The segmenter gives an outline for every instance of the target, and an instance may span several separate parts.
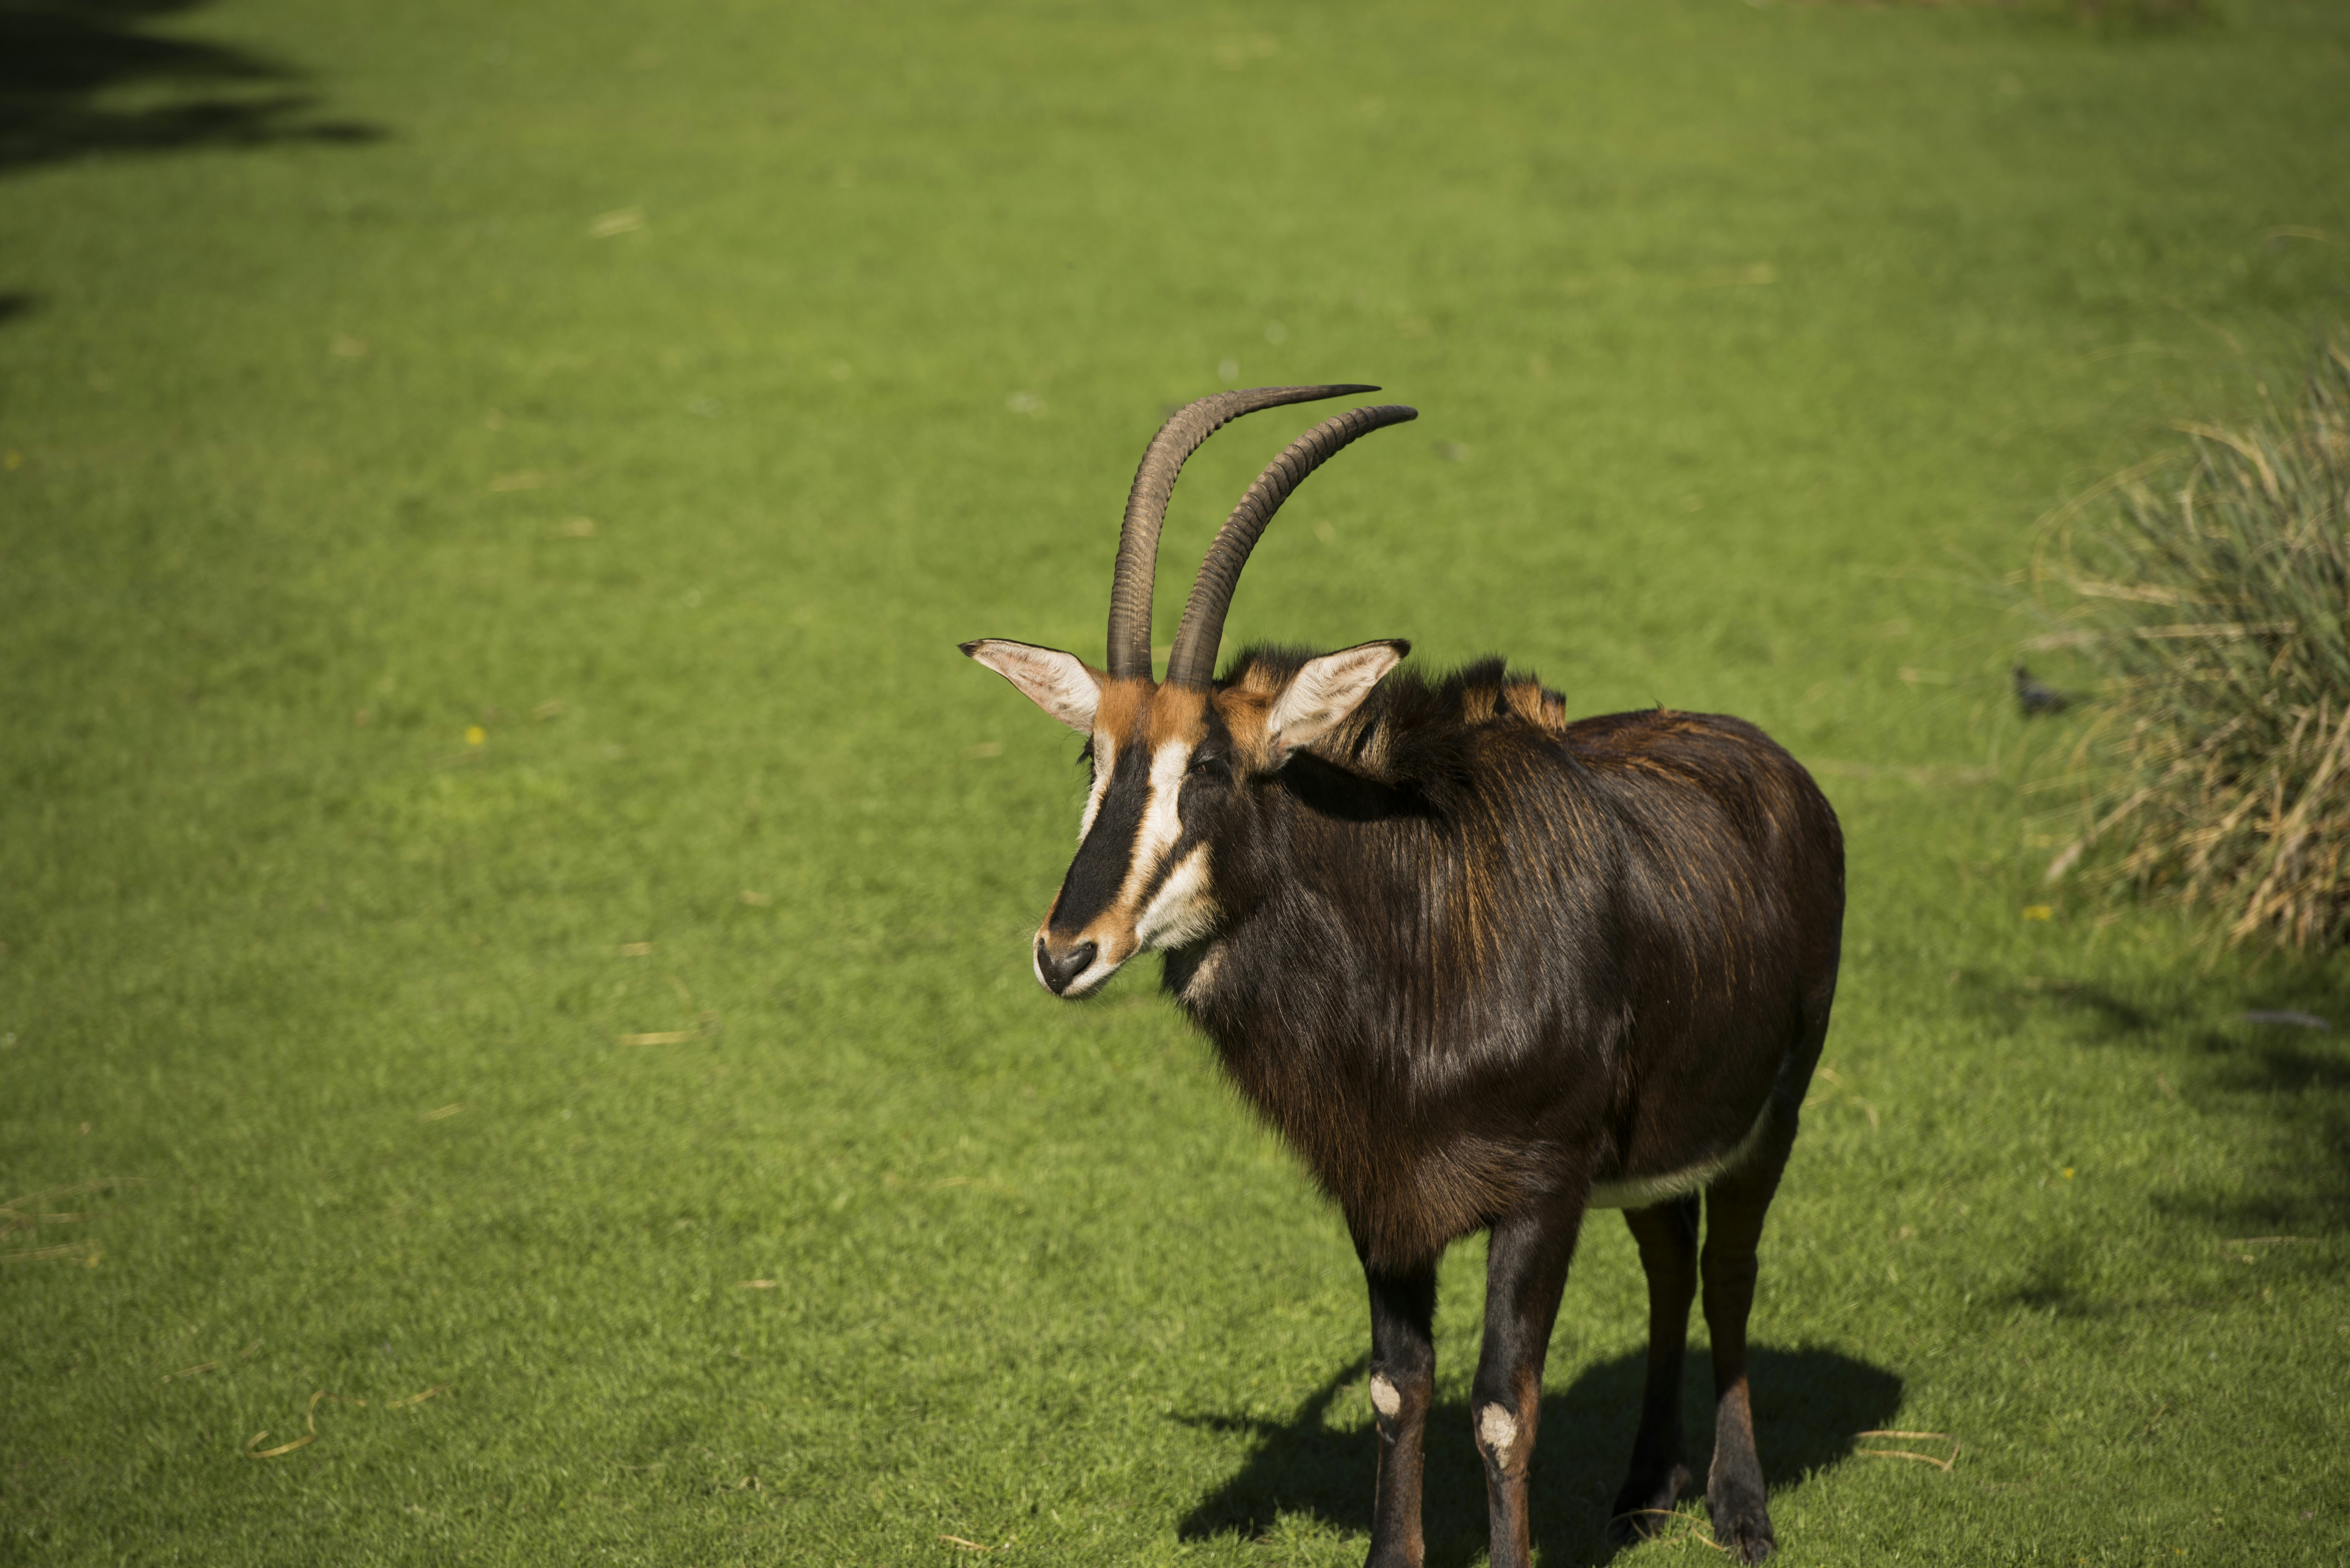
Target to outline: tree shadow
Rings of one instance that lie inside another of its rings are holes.
[[[2253,1179],[2227,1191],[2157,1193],[2154,1204],[2159,1212],[2203,1222],[2227,1237],[2286,1233],[2310,1241],[2350,1231],[2350,1050],[2340,1029],[2311,1033],[2269,1027],[2249,1041],[2239,1032],[2204,1031],[2197,1040],[2209,1068],[2203,1081],[2231,1107],[2266,1121],[2279,1135],[2274,1150],[2243,1174]],[[2340,1248],[2326,1248],[2301,1257],[2301,1264],[2337,1274],[2350,1267],[2350,1258]]]
[[[57,161],[107,152],[151,152],[296,141],[354,143],[380,140],[380,129],[354,121],[314,118],[317,96],[298,89],[304,73],[258,54],[216,44],[142,31],[151,23],[195,10],[205,0],[0,0],[0,174]],[[161,102],[108,105],[100,96],[133,88],[169,94]]]
[[[1177,1416],[1186,1425],[1252,1437],[1254,1445],[1237,1473],[1198,1501],[1177,1526],[1181,1539],[1263,1535],[1283,1515],[1307,1515],[1338,1530],[1367,1535],[1371,1527],[1376,1442],[1365,1404],[1332,1416],[1342,1392],[1360,1392],[1367,1358],[1357,1358],[1307,1395],[1285,1420],[1221,1413]],[[1627,1354],[1586,1368],[1564,1394],[1545,1394],[1534,1463],[1532,1525],[1546,1562],[1600,1563],[1623,1551],[1607,1534],[1610,1507],[1628,1462],[1645,1379],[1645,1354]],[[1904,1385],[1898,1375],[1831,1350],[1753,1346],[1750,1352],[1757,1442],[1768,1486],[1774,1490],[1851,1455],[1856,1434],[1884,1426],[1898,1409]],[[1486,1549],[1487,1532],[1483,1471],[1471,1438],[1468,1402],[1459,1397],[1439,1401],[1430,1417],[1423,1516],[1430,1564],[1467,1564]],[[1702,1349],[1694,1346],[1684,1390],[1685,1457],[1700,1492],[1713,1435]]]
[[[2012,1033],[2031,1020],[2060,1016],[2101,1043],[2148,1034],[2178,1020],[2178,1006],[2129,999],[2100,982],[2034,976],[2007,976],[1970,970],[1956,971],[1959,1005],[1977,1016],[1996,1021]]]
[[[2339,1235],[2350,1225],[2350,975],[2338,965],[2276,960],[2229,976],[2184,976],[2120,991],[2099,981],[1960,973],[1959,1004],[2012,1031],[2035,1022],[2057,1022],[2082,1044],[2166,1053],[2173,1062],[2154,1078],[2162,1094],[2206,1113],[2264,1123],[2271,1135],[2257,1163],[2235,1169],[2224,1189],[2154,1190],[2148,1199],[2157,1212],[2202,1224],[2224,1238],[2286,1234],[2306,1240]],[[2078,1295],[2064,1283],[2065,1259],[2048,1260],[2018,1302],[2058,1306]],[[2299,1256],[2302,1265],[2336,1273],[2350,1270],[2350,1253],[2326,1249]]]
[[[39,308],[42,303],[40,296],[21,291],[0,292],[0,326],[32,314]]]

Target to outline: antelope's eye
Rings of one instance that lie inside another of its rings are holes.
[[[1203,747],[1193,754],[1187,770],[1189,776],[1222,777],[1226,775],[1228,772],[1223,755]]]

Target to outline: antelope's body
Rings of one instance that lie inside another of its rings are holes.
[[[1374,1324],[1371,1396],[1381,1441],[1371,1562],[1419,1562],[1421,1431],[1433,1390],[1434,1271],[1450,1241],[1491,1229],[1486,1336],[1472,1394],[1477,1442],[1487,1465],[1494,1564],[1528,1561],[1526,1488],[1546,1344],[1585,1211],[1623,1208],[1650,1277],[1651,1345],[1647,1406],[1617,1511],[1621,1533],[1640,1533],[1679,1492],[1679,1386],[1688,1310],[1702,1272],[1720,1407],[1709,1493],[1718,1541],[1752,1563],[1773,1545],[1746,1400],[1744,1334],[1762,1220],[1786,1158],[1834,997],[1843,903],[1842,843],[1834,814],[1802,768],[1751,724],[1660,710],[1565,722],[1560,697],[1489,660],[1432,683],[1393,670],[1406,646],[1384,641],[1319,656],[1251,649],[1212,676],[1223,611],[1248,551],[1288,491],[1347,441],[1412,410],[1362,408],[1316,427],[1265,471],[1211,547],[1161,683],[1150,675],[1148,581],[1159,519],[1182,457],[1237,413],[1364,388],[1302,388],[1222,394],[1179,413],[1145,455],[1121,545],[1107,672],[1058,651],[991,639],[965,647],[1087,738],[1094,766],[1077,853],[1034,946],[1037,978],[1059,996],[1089,995],[1139,951],[1163,952],[1165,988],[1214,1044],[1225,1070],[1306,1163],[1343,1212],[1367,1272]],[[1699,1195],[1708,1205],[1706,1246],[1698,1255]]]
[[[1591,1206],[1639,1207],[1696,1190],[1752,1141],[1783,1073],[1798,1105],[1812,1061],[1789,1046],[1835,977],[1834,922],[1803,919],[1840,901],[1833,817],[1799,768],[1758,732],[1738,721],[1649,711],[1564,724],[1493,703],[1502,670],[1490,666],[1431,686],[1392,676],[1340,732],[1247,789],[1215,846],[1216,932],[1169,952],[1165,981],[1251,1100],[1301,1154],[1342,1210],[1373,1268],[1409,1267],[1515,1210],[1580,1190]],[[1243,656],[1236,684],[1257,678],[1264,656]]]

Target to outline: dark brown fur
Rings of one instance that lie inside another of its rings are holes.
[[[1593,1189],[1701,1170],[1739,1232],[1758,1233],[1826,1026],[1837,963],[1843,897],[1842,840],[1833,812],[1799,764],[1742,720],[1657,710],[1564,722],[1562,700],[1494,660],[1432,682],[1397,671],[1347,721],[1282,767],[1183,789],[1183,844],[1210,846],[1219,929],[1167,958],[1165,985],[1214,1043],[1224,1068],[1340,1206],[1373,1283],[1376,1341],[1386,1295],[1411,1301],[1452,1239],[1495,1227],[1497,1262],[1527,1273],[1536,1300],[1564,1271]],[[1267,705],[1305,656],[1253,649],[1238,657],[1208,708],[1206,742],[1246,753]],[[1538,1321],[1491,1326],[1476,1400],[1517,1411],[1527,1449],[1555,1293]],[[1717,1485],[1717,1526],[1747,1561],[1767,1553],[1772,1536],[1750,1455]],[[1488,1455],[1495,1484],[1495,1562],[1507,1561],[1523,1527],[1523,1467]],[[1742,1306],[1733,1334],[1716,1330],[1727,1417],[1745,1421]],[[1670,1398],[1653,1386],[1643,1446],[1677,1445],[1678,1350]],[[1417,1512],[1374,1538],[1374,1560],[1415,1560]],[[1687,1212],[1695,1247],[1695,1198],[1664,1193],[1645,1212]],[[1637,1459],[1627,1495],[1658,1492]],[[1736,1168],[1712,1170],[1744,1141]]]

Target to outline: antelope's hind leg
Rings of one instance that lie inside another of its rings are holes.
[[[1385,1275],[1366,1267],[1370,1300],[1373,1342],[1369,1389],[1379,1445],[1368,1568],[1419,1568],[1424,1554],[1421,1510],[1425,1422],[1432,1401],[1434,1357],[1432,1328],[1437,1277],[1432,1264],[1424,1271]]]
[[[1626,1211],[1625,1218],[1637,1243],[1648,1286],[1650,1316],[1644,1402],[1628,1474],[1613,1506],[1609,1533],[1621,1544],[1655,1533],[1673,1509],[1690,1475],[1682,1461],[1680,1397],[1689,1314],[1698,1285],[1699,1199],[1692,1195],[1647,1209]]]
[[[1747,1372],[1747,1327],[1758,1273],[1757,1243],[1787,1153],[1783,1144],[1746,1168],[1720,1179],[1706,1194],[1705,1234],[1700,1260],[1704,1313],[1710,1333],[1717,1398],[1715,1447],[1706,1492],[1715,1540],[1739,1563],[1761,1563],[1776,1545],[1766,1503],[1765,1484],[1755,1446]]]

